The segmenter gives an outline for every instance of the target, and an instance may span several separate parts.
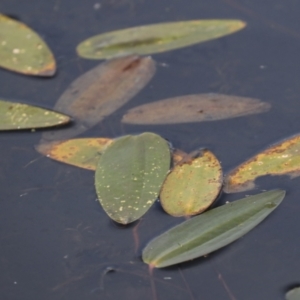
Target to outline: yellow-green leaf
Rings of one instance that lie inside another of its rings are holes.
[[[51,51],[44,41],[41,38],[38,34],[24,24],[8,17],[4,15],[0,14],[0,66],[9,70],[28,75],[45,76],[50,76],[54,75],[56,68],[55,60]]]
[[[201,213],[209,207],[214,201],[218,195],[222,186],[222,170],[219,162],[213,153],[208,150],[202,150],[185,158],[180,162],[176,164],[172,170],[168,175],[162,187],[160,194],[160,201],[165,211],[172,216],[189,216]]]
[[[297,287],[292,289],[286,293],[285,298],[287,300],[300,300],[300,287]]]
[[[273,190],[232,202],[206,212],[198,216],[192,218],[174,227],[152,240],[143,251],[142,257],[144,262],[154,267],[158,268],[165,267],[193,259],[210,253],[227,245],[236,240],[251,230],[268,216],[281,202],[285,195],[285,191],[279,190]]]
[[[37,151],[50,158],[64,163],[83,168],[91,170],[96,170],[97,163],[99,158],[105,147],[109,145],[113,140],[108,138],[83,138],[79,139],[72,139],[60,142],[56,142],[40,144],[36,147]]]
[[[265,112],[269,110],[271,106],[269,103],[263,102],[257,99],[230,95],[210,93],[211,94],[199,94],[182,96],[161,100],[135,107],[129,110],[122,118],[122,122],[134,124],[168,124],[192,122],[212,121],[238,117]]]
[[[106,146],[112,143],[113,139],[107,138],[79,138],[77,139],[71,139],[63,141],[57,142],[40,143],[35,147],[37,151],[51,159],[78,167],[90,170],[95,171],[98,163],[99,158]],[[175,149],[172,153],[173,164],[175,164],[182,160],[187,154],[181,150]]]
[[[42,128],[55,126],[62,125],[67,123],[71,120],[68,116],[52,111],[38,107],[19,103],[11,102],[0,100],[0,130],[8,130],[27,129]]]
[[[170,152],[168,143],[161,137],[153,133],[148,132],[135,136],[124,136],[115,140],[107,147],[98,160],[98,164],[95,175],[95,184],[98,197],[103,208],[110,218],[119,223],[126,224],[135,221],[145,214],[157,198],[162,184],[170,167]]]
[[[104,59],[131,54],[138,54],[142,55],[161,52],[184,47],[224,36],[240,30],[246,26],[245,22],[238,20],[192,20],[189,21],[162,23],[142,26],[119,30],[94,36],[80,43],[77,48],[77,53],[84,58],[93,59]]]
[[[297,135],[285,140],[270,147],[246,161],[228,173],[225,178],[225,182],[224,191],[227,193],[231,193],[249,190],[253,189],[256,186],[254,182],[256,178],[266,175],[289,175],[292,179],[300,175],[300,135]]]
[[[60,97],[54,107],[54,109],[70,115],[74,121],[74,126],[59,131],[43,133],[41,142],[63,140],[71,138],[84,132],[94,126],[122,106],[138,93],[150,80],[153,76],[156,70],[155,63],[151,57],[141,57],[134,55],[107,61],[99,65],[77,78]]]

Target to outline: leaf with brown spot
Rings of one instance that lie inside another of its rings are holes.
[[[50,49],[38,34],[24,24],[8,17],[4,15],[0,14],[0,66],[9,70],[27,75],[46,76],[53,76],[56,70],[56,65],[54,57]]]
[[[165,211],[169,214],[176,217],[183,216],[187,216],[199,214],[208,208],[212,204],[219,194],[222,186],[222,172],[221,165],[213,153],[208,150],[202,150],[193,153],[192,155],[184,157],[180,162],[178,162],[168,175],[162,187],[160,194],[160,201]]]
[[[267,175],[288,175],[292,178],[296,177],[300,175],[300,135],[296,135],[283,141],[273,145],[248,160],[228,173],[225,178],[225,182],[224,191],[227,193],[234,193],[253,189],[255,187],[255,183],[256,178]]]
[[[72,139],[60,142],[56,142],[40,144],[36,147],[37,151],[50,158],[64,163],[83,168],[91,170],[96,170],[97,163],[99,158],[105,147],[109,145],[113,140],[108,138],[83,138],[79,139]]]
[[[114,57],[118,57],[130,54],[138,54],[142,55],[167,51],[180,48],[214,39],[233,33],[242,29],[246,26],[246,23],[240,20],[191,20],[187,21],[162,23],[134,27],[105,33],[91,37],[81,43],[77,47],[77,53],[82,57],[90,59],[105,59]]]
[[[0,100],[0,130],[12,130],[27,129],[44,128],[58,126],[66,124],[70,121],[69,117],[60,113],[35,106],[19,103]]]
[[[155,64],[151,57],[141,57],[134,55],[107,61],[101,64],[77,78],[59,98],[54,108],[71,116],[74,120],[74,126],[60,131],[43,133],[42,142],[68,139],[86,131],[94,126],[123,105],[137,94],[150,80],[154,74],[156,69]]]
[[[238,117],[266,112],[271,108],[270,104],[261,101],[257,99],[228,95],[209,93],[211,94],[200,94],[181,96],[162,100],[138,106],[131,109],[122,117],[122,122],[132,124],[169,124],[195,122],[212,121]]]

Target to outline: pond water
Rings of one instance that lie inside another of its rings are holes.
[[[248,25],[244,30],[224,38],[169,52],[153,55],[158,65],[157,73],[145,89],[119,110],[82,136],[116,137],[125,134],[149,131],[159,134],[171,141],[175,147],[188,151],[205,146],[216,154],[226,172],[268,145],[299,132],[300,122],[300,59],[299,2],[294,0],[253,1],[245,0],[217,0],[205,1],[183,0],[41,0],[1,0],[0,11],[24,22],[41,34],[55,54],[58,64],[58,73],[54,78],[48,79],[23,76],[0,69],[1,98],[21,101],[51,108],[70,82],[100,62],[78,58],[75,52],[76,44],[93,35],[117,29],[160,22],[208,18],[243,19]],[[287,288],[299,282],[300,261],[298,236],[300,204],[299,178],[291,180],[287,177],[269,177],[258,180],[258,188],[248,193],[221,195],[217,205],[268,189],[278,188],[287,189],[287,195],[280,207],[261,224],[243,238],[205,258],[201,258],[169,268],[154,270],[152,285],[147,266],[140,259],[141,251],[148,241],[184,219],[167,216],[157,202],[140,222],[124,227],[111,222],[96,200],[93,172],[58,163],[41,156],[34,148],[40,139],[42,131],[28,132],[8,132],[0,134],[0,281],[1,299],[10,300],[41,299],[45,300],[144,299],[211,299],[248,300],[283,299]],[[215,122],[152,126],[121,125],[120,120],[126,110],[137,105],[175,96],[213,92],[258,98],[271,104],[273,108],[267,113]]]

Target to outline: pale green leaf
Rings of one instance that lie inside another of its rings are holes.
[[[124,29],[97,35],[86,40],[79,44],[77,48],[77,53],[84,58],[95,59],[104,59],[132,54],[138,54],[142,55],[161,52],[184,47],[224,36],[240,30],[246,26],[245,22],[238,20],[194,20],[188,21],[164,23],[154,24]]]

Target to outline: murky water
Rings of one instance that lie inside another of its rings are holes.
[[[118,111],[83,136],[115,137],[123,134],[150,131],[160,134],[182,149],[188,151],[204,146],[213,151],[221,161],[225,172],[272,143],[299,132],[300,124],[300,63],[299,2],[293,0],[256,2],[245,0],[216,0],[208,1],[178,0],[92,0],[51,0],[47,1],[31,0],[1,0],[0,11],[23,21],[41,34],[54,52],[58,62],[58,75],[51,79],[27,77],[0,70],[0,98],[18,100],[51,108],[72,80],[100,62],[77,58],[75,46],[88,37],[98,33],[149,23],[206,18],[239,18],[249,23],[247,28],[230,36],[194,46],[152,56],[158,63],[158,72],[145,89]],[[152,286],[147,267],[140,259],[141,250],[149,240],[183,219],[166,216],[157,202],[139,223],[125,227],[119,226],[110,221],[96,200],[93,172],[58,163],[41,156],[34,149],[41,136],[41,132],[0,133],[0,299],[9,300],[42,299],[46,300],[119,299],[155,299],[155,287],[157,299],[249,300],[282,299],[286,288],[298,282],[300,265],[298,236],[300,204],[299,178],[291,181],[288,177],[271,177],[258,180],[258,188],[250,193],[258,193],[263,189],[282,188],[287,190],[287,197],[278,209],[264,222],[243,238],[227,247],[207,257],[173,267],[154,271]],[[120,124],[120,120],[126,110],[140,104],[175,96],[210,92],[222,93],[257,98],[273,104],[269,113],[213,122],[158,126],[137,126]],[[222,195],[217,204],[244,197],[245,193],[233,195]]]

